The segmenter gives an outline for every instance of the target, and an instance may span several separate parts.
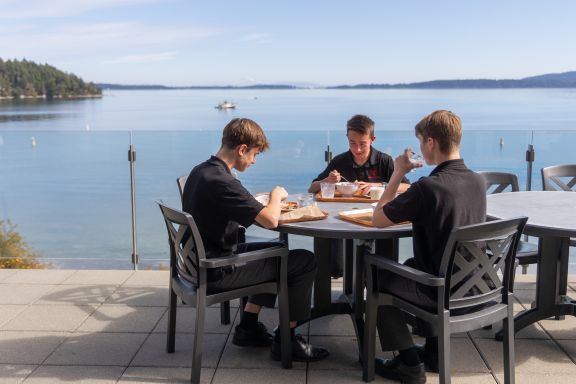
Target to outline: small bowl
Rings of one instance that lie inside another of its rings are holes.
[[[354,194],[358,189],[358,185],[354,183],[350,182],[338,182],[340,183],[336,183],[336,188],[338,192],[345,196],[350,196]]]

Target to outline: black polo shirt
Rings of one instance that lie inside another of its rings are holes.
[[[195,220],[202,238],[207,253],[214,253],[218,254],[231,252],[236,244],[238,224],[247,227],[253,224],[257,215],[264,206],[253,197],[232,174],[227,165],[217,157],[213,156],[211,158],[195,167],[191,172],[186,182],[183,194],[183,210],[191,214]]]
[[[365,164],[359,165],[354,162],[353,156],[350,150],[340,154],[332,159],[325,170],[316,177],[313,181],[318,181],[326,178],[332,170],[337,170],[347,180],[352,182],[356,180],[366,182],[388,182],[394,170],[394,160],[388,155],[379,151],[371,146],[371,152],[368,160]],[[408,182],[406,178],[403,182]]]
[[[453,227],[480,223],[486,221],[486,205],[485,182],[482,177],[466,167],[462,159],[457,159],[444,162],[438,165],[428,177],[423,177],[416,182],[406,191],[384,206],[384,212],[389,219],[396,223],[410,221],[413,225],[413,247],[415,261],[418,269],[433,274],[438,274],[445,246]]]

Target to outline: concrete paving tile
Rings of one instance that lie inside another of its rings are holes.
[[[306,382],[308,384],[327,384],[325,383],[336,384],[363,383],[362,378],[362,370],[320,370],[309,370]],[[385,379],[375,374],[375,380],[371,383],[378,384],[384,383],[389,384],[397,383],[398,382]],[[304,381],[300,382],[304,384]]]
[[[530,308],[530,304],[535,300],[536,294],[534,290],[516,290],[515,292],[514,290],[514,295],[518,302],[519,302]]]
[[[190,382],[191,368],[185,368],[135,367],[129,367],[120,379],[118,383],[135,384],[165,384],[169,383],[174,384],[189,384]],[[200,384],[208,384],[212,382],[215,370],[214,368],[201,368]]]
[[[70,305],[66,306],[58,305],[33,305],[28,307],[17,316],[2,326],[1,329],[6,330],[37,331],[65,331],[72,332],[95,311],[95,306],[78,306]]]
[[[136,271],[122,284],[125,286],[144,286],[148,287],[153,286],[161,286],[168,287],[169,283],[169,271]]]
[[[576,343],[572,340],[556,340],[563,350],[571,357],[573,361],[576,361]]]
[[[534,286],[535,288],[536,280],[536,274],[525,274],[518,273],[521,271],[519,270],[518,269],[514,279],[514,283],[515,291],[517,288],[522,289],[520,284],[534,284],[533,288]]]
[[[0,383],[7,384],[17,384],[22,383],[25,378],[38,366],[34,365],[22,365],[4,364],[0,364]]]
[[[218,366],[219,368],[233,368],[238,369],[242,368],[255,369],[282,369],[280,361],[273,361],[270,357],[270,347],[239,347],[233,344],[229,338]],[[293,362],[293,369],[306,369],[306,364],[301,362]]]
[[[554,339],[576,340],[576,317],[567,315],[564,320],[547,319],[539,321],[540,326],[546,330]]]
[[[464,384],[498,384],[491,373],[472,373],[454,372],[451,376],[451,380],[453,383]],[[427,384],[435,384],[439,383],[439,375],[431,373],[426,373],[427,379]],[[523,383],[523,382],[516,380],[517,383]],[[503,381],[500,382],[503,383]]]
[[[263,323],[271,334],[278,325],[278,308],[263,308],[259,315],[259,321]],[[309,331],[309,326],[310,322],[306,322],[296,328],[296,334],[308,335]],[[233,330],[237,324],[238,325],[241,319],[241,312],[239,312],[234,321]]]
[[[576,366],[560,348],[552,340],[528,340],[521,339],[515,341],[516,373],[530,374],[532,373],[541,374],[545,372],[560,374],[569,374],[576,375]],[[503,373],[502,343],[483,339],[480,339],[476,341],[481,352],[494,372]]]
[[[300,384],[306,382],[306,370],[264,369],[228,369],[218,368],[213,379],[212,384],[267,384],[271,383],[284,384]]]
[[[105,332],[148,333],[152,331],[165,311],[165,307],[136,307],[120,305],[102,305],[95,311],[90,316],[78,329],[79,332]]]
[[[3,280],[3,283],[33,284],[59,284],[61,283],[74,273],[74,270],[61,270],[39,269],[21,269],[15,274]]]
[[[59,365],[57,366],[41,366],[30,375],[24,382],[24,384],[50,384],[65,383],[94,384],[115,384],[124,371],[124,367],[112,366],[79,366]]]
[[[118,304],[134,306],[159,306],[164,307],[168,305],[169,296],[168,293],[168,288],[160,287],[156,286],[152,287],[132,286],[121,286],[106,300],[106,304]]]
[[[574,384],[575,380],[574,375],[564,374],[558,374],[552,373],[546,374],[528,373],[520,373],[516,372],[515,379],[515,383],[528,384],[540,384],[544,383],[565,384]],[[500,383],[504,383],[504,375],[500,373],[496,375]]]
[[[129,270],[78,270],[68,277],[62,284],[83,285],[92,285],[96,284],[113,285],[120,285],[126,281],[134,272]]]
[[[0,282],[1,282],[5,281],[3,280],[13,275],[18,272],[18,269],[8,269],[0,268]]]
[[[52,355],[46,360],[45,364],[52,365],[94,365],[127,366],[143,343],[147,335],[146,334],[122,333],[74,333],[60,346],[56,349]]]
[[[88,286],[84,285],[59,285],[41,297],[35,304],[60,304],[83,305],[93,305],[103,303],[118,287],[111,285],[92,285]]]
[[[211,307],[206,309],[205,322],[205,333],[221,333],[225,334],[229,333],[231,329],[238,312],[238,308],[231,308],[231,323],[227,325],[222,325],[220,321],[220,309]],[[177,308],[176,333],[195,333],[196,315],[196,309],[191,307],[181,307]],[[154,330],[155,333],[167,333],[168,310],[165,307],[166,310],[160,321],[156,326]]]
[[[354,326],[349,315],[333,315],[329,316],[326,316],[310,321],[310,335],[315,335],[347,336],[355,336]]]
[[[0,304],[30,304],[37,301],[38,299],[57,288],[57,285],[43,285],[21,284],[2,284],[0,288],[2,292],[0,296]]]
[[[177,335],[175,349],[175,353],[166,353],[166,343],[167,335],[158,333],[150,335],[130,365],[132,366],[171,367],[191,367],[194,335],[190,334]],[[218,361],[225,344],[227,335],[215,334],[204,334],[203,345],[202,367],[216,367]]]
[[[6,323],[12,319],[28,307],[27,305],[0,305],[0,330],[2,327],[2,325]]]
[[[359,352],[357,340],[355,336],[310,336],[310,342],[314,345],[321,346],[330,351],[330,356],[323,360],[309,364],[309,369],[345,370],[361,370],[361,366],[359,362]]]
[[[64,332],[32,332],[10,331],[0,331],[0,359],[0,363],[11,364],[39,364],[43,362],[49,354],[55,350],[69,334]]]

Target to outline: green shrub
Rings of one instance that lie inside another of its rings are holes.
[[[0,220],[0,268],[17,268],[24,269],[45,268],[45,265],[37,261],[39,255],[33,251],[31,247],[25,242],[20,234],[15,231],[16,225]]]

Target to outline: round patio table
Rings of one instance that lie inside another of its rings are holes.
[[[353,223],[340,219],[338,213],[344,211],[372,208],[369,203],[317,202],[318,207],[323,211],[328,213],[328,218],[321,220],[292,223],[279,225],[275,230],[279,232],[282,238],[287,241],[289,234],[294,235],[310,236],[314,238],[314,251],[317,261],[318,269],[314,284],[313,303],[311,314],[311,319],[332,314],[350,314],[352,318],[358,340],[359,351],[362,351],[361,344],[363,332],[363,313],[364,289],[362,276],[363,270],[363,257],[367,240],[386,239],[377,243],[376,253],[398,260],[398,239],[402,237],[410,237],[412,233],[412,224],[404,224],[383,228],[376,228]],[[331,239],[340,239],[345,240],[345,254],[353,254],[353,259],[345,258],[344,275],[343,295],[337,300],[333,301],[331,290],[330,260],[331,256]]]
[[[576,237],[576,193],[559,191],[529,191],[494,194],[487,196],[487,213],[489,217],[496,219],[504,219],[521,216],[528,216],[528,221],[524,230],[525,234],[540,238],[537,272],[536,300],[532,308],[517,315],[515,319],[515,332],[537,321],[554,316],[575,315],[576,301],[571,299],[566,295],[567,291],[568,266],[570,237]]]

